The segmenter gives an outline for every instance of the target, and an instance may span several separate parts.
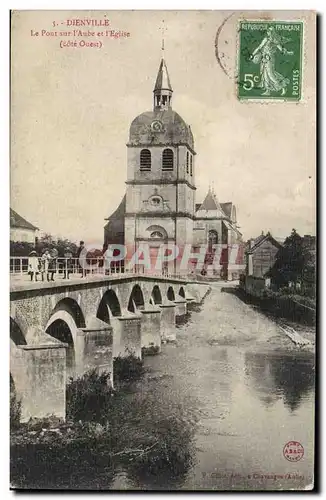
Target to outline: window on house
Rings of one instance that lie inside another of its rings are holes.
[[[193,157],[194,156],[190,155],[190,174],[192,177],[193,173]]]
[[[189,171],[189,152],[187,152],[186,157],[186,172],[188,175]]]
[[[142,149],[140,153],[140,170],[143,171],[150,171],[151,169],[151,152],[147,149]]]
[[[173,170],[174,162],[174,155],[172,150],[170,149],[166,149],[163,151],[162,158],[162,170],[169,171]]]

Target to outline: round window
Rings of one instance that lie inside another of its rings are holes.
[[[152,197],[151,200],[152,205],[157,206],[161,203],[161,199],[158,197]]]

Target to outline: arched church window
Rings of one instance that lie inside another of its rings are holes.
[[[208,233],[208,250],[211,251],[212,251],[214,245],[218,244],[218,235],[217,231],[213,230],[210,230]]]
[[[186,157],[186,172],[188,175],[189,171],[189,152],[187,152]]]
[[[190,174],[192,177],[193,173],[193,157],[194,156],[190,155]]]
[[[151,152],[147,149],[142,149],[140,153],[140,170],[143,171],[150,171],[151,169]]]
[[[163,151],[162,160],[162,170],[169,171],[173,170],[174,162],[174,154],[172,150],[170,149],[166,149]]]
[[[161,232],[157,231],[153,231],[150,235],[151,238],[163,239],[164,237],[164,236]]]

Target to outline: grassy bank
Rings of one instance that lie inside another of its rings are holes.
[[[314,326],[316,321],[315,301],[311,298],[300,295],[266,290],[263,296],[259,297],[254,296],[247,293],[242,289],[238,287],[236,288],[226,288],[222,291],[229,293],[234,293],[240,297],[243,301],[256,307],[266,314],[272,316],[277,319],[281,319],[288,320],[292,322],[310,326]]]
[[[187,472],[191,464],[191,454],[190,450],[191,430],[183,421],[180,411],[167,417],[159,406],[153,410],[155,400],[145,398],[125,382],[117,393],[108,386],[109,374],[96,375],[93,371],[70,383],[67,387],[67,421],[63,422],[54,417],[40,420],[34,420],[11,429],[11,485],[17,488],[42,488],[109,489],[118,471],[127,471],[128,477],[137,484],[144,481],[160,488],[164,487],[164,478],[168,478],[176,481]]]

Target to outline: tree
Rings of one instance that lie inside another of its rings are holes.
[[[16,242],[10,241],[10,256],[21,257],[27,257],[32,250],[36,250],[38,255],[42,255],[45,249],[50,249],[54,247],[58,250],[59,257],[64,257],[67,247],[74,256],[77,252],[77,245],[69,240],[64,238],[55,238],[48,234],[44,234],[41,238],[36,238],[35,245],[31,243],[23,242]]]
[[[276,256],[276,261],[269,274],[275,284],[279,286],[287,285],[291,282],[295,283],[302,282],[307,264],[309,262],[310,256],[304,244],[304,239],[299,235],[295,229],[292,229],[291,235],[287,237],[283,245],[279,250]]]

